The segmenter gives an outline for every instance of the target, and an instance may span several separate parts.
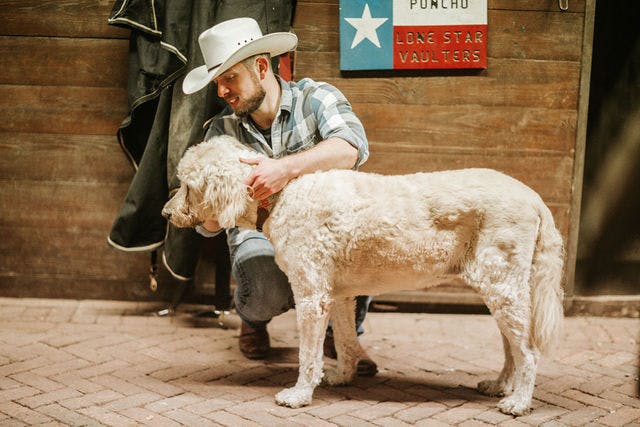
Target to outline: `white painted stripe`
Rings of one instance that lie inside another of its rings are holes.
[[[401,26],[460,25],[487,24],[487,0],[393,0],[393,25]]]

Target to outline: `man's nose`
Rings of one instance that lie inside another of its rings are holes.
[[[220,98],[224,98],[224,97],[229,91],[227,87],[223,84],[219,82],[217,85],[217,89],[218,95]]]

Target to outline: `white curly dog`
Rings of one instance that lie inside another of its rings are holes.
[[[497,379],[478,383],[479,392],[494,396],[505,396],[497,405],[502,412],[518,415],[528,412],[531,402],[538,360],[559,336],[563,317],[561,280],[563,259],[563,243],[549,210],[535,191],[520,182],[496,171],[484,168],[391,176],[343,170],[334,170],[305,175],[290,182],[279,194],[264,225],[264,231],[274,245],[277,264],[289,278],[295,299],[299,336],[299,376],[296,385],[276,394],[276,403],[296,408],[310,404],[314,390],[323,377],[332,386],[353,381],[358,360],[365,354],[356,337],[354,322],[354,296],[428,287],[454,275],[461,278],[481,295],[496,321],[502,335],[505,358],[504,366]],[[260,156],[230,137],[222,136],[190,148],[179,163],[178,172],[181,186],[162,212],[177,227],[192,227],[210,218],[217,219],[221,226],[256,228],[258,202],[251,198],[243,181],[250,174],[252,166],[241,163],[238,159]],[[322,345],[329,315],[332,319],[337,355],[337,367],[323,373]]]

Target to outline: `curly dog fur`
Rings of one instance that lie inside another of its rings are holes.
[[[460,277],[481,295],[497,323],[502,335],[505,358],[504,366],[497,379],[479,382],[478,389],[483,393],[504,398],[497,404],[501,411],[518,416],[530,409],[538,359],[554,344],[560,333],[563,314],[561,281],[564,245],[548,208],[534,191],[520,182],[496,171],[485,169],[459,170],[391,176],[343,170],[334,170],[305,175],[289,183],[279,195],[264,226],[264,231],[274,245],[277,263],[289,278],[295,299],[300,342],[299,353],[299,375],[296,385],[275,395],[278,404],[296,407],[311,404],[313,391],[323,377],[330,384],[344,384],[353,381],[357,362],[365,353],[355,337],[353,296],[433,286],[452,276]],[[209,218],[216,218],[222,227],[256,227],[258,202],[250,198],[243,180],[251,173],[251,166],[238,162],[239,157],[260,156],[231,137],[221,136],[189,149],[179,164],[178,170],[181,186],[162,212],[175,226],[192,227]],[[329,315],[332,319],[338,359],[336,368],[323,373],[322,344]]]

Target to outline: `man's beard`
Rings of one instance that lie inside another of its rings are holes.
[[[253,81],[255,90],[253,92],[248,98],[239,105],[237,109],[234,109],[234,113],[239,117],[246,117],[257,110],[262,103],[266,95],[265,91],[254,76],[251,77]]]

